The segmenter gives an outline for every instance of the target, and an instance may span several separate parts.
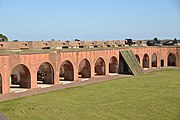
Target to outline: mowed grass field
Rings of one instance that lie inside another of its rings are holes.
[[[42,94],[36,95],[15,100],[7,101],[0,103],[0,111],[13,120],[180,120],[180,69],[166,69],[166,70],[154,72],[140,76],[126,78],[107,81],[100,83],[70,88]]]

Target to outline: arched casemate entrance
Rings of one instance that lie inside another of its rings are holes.
[[[176,57],[174,53],[170,53],[168,56],[167,60],[168,62],[168,66],[176,66]]]
[[[0,94],[2,94],[2,77],[0,73]]]
[[[25,65],[21,64],[20,64],[16,66],[15,66],[12,71],[10,75],[10,87],[13,88],[31,88],[31,75],[29,70]]]
[[[142,61],[143,65],[143,68],[149,68],[149,57],[146,53],[143,58],[143,63]]]
[[[71,62],[67,60],[66,60],[61,64],[60,68],[60,72],[59,77],[60,77],[60,81],[74,81],[74,70],[73,66]]]
[[[157,67],[157,55],[154,53],[152,56],[152,67]]]
[[[117,58],[113,56],[114,57],[111,57],[109,64],[109,73],[118,73],[119,71],[119,67]]]
[[[78,70],[78,74],[79,78],[91,78],[91,67],[90,62],[86,59],[84,59],[80,62]]]
[[[54,72],[53,68],[51,64],[47,62],[45,62],[41,64],[38,69],[37,74],[37,83],[40,84],[53,84],[54,82]]]
[[[135,56],[139,63],[140,63],[140,59],[139,55],[136,54]]]
[[[95,65],[95,75],[105,75],[105,62],[104,61],[101,57],[97,59]]]

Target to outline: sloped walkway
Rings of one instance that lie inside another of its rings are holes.
[[[144,71],[140,65],[138,61],[135,57],[135,56],[132,51],[133,50],[121,50],[120,52],[123,58],[131,70],[134,76],[135,75],[139,75],[144,74]]]

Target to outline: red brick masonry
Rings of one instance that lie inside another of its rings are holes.
[[[37,88],[37,74],[39,66],[44,63],[47,63],[51,65],[53,69],[53,74],[54,84],[57,85],[59,84],[59,77],[61,64],[65,61],[69,61],[72,64],[73,68],[73,80],[78,80],[78,72],[79,64],[80,64],[82,60],[86,59],[90,64],[91,74],[91,78],[94,77],[95,66],[97,58],[102,58],[100,59],[104,60],[105,66],[105,75],[109,75],[109,64],[112,57],[115,57],[119,63],[120,57],[119,51],[123,49],[131,49],[136,56],[136,54],[139,56],[140,60],[140,65],[143,66],[143,59],[145,54],[147,54],[149,58],[149,68],[151,68],[152,60],[152,55],[155,53],[157,57],[157,68],[161,67],[161,62],[163,59],[164,63],[164,67],[167,67],[168,63],[168,57],[170,53],[174,55],[175,57],[176,66],[180,66],[180,47],[167,47],[161,46],[163,47],[134,47],[114,49],[101,50],[91,51],[92,50],[84,51],[78,51],[70,52],[56,51],[48,53],[42,54],[18,54],[0,55],[0,73],[2,81],[2,94],[5,94],[10,92],[10,77],[13,70],[16,66],[21,65],[25,66],[29,72],[30,74],[30,80],[29,85],[30,89]],[[27,76],[22,76],[23,79],[26,79]],[[25,83],[21,83],[22,85]]]

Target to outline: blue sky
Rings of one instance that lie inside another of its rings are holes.
[[[168,38],[180,38],[180,0],[0,0],[0,33],[4,34],[11,40],[17,39],[20,40],[49,40],[53,39],[58,40],[73,40],[76,38],[83,40],[108,40],[121,39],[123,40],[127,38],[138,39],[152,39],[156,37],[163,39]]]

